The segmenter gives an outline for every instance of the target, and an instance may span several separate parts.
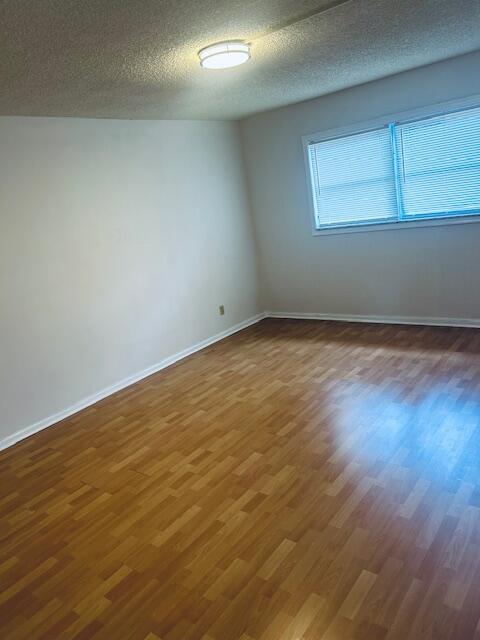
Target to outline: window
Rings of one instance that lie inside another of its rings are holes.
[[[413,119],[401,119],[347,135],[328,136],[306,141],[315,226],[317,230],[377,224],[410,222],[419,220],[467,216],[480,213],[480,107],[470,108],[445,114]]]

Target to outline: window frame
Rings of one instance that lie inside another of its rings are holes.
[[[313,236],[332,235],[347,233],[393,230],[437,226],[445,226],[455,224],[480,223],[480,211],[466,214],[458,213],[429,214],[413,219],[405,219],[402,215],[402,209],[399,205],[399,217],[394,222],[390,219],[383,221],[352,222],[342,225],[317,226],[314,197],[314,190],[311,172],[308,145],[367,132],[385,127],[390,128],[392,124],[398,125],[437,116],[447,115],[452,112],[466,110],[471,108],[480,107],[480,94],[470,97],[441,103],[386,115],[374,119],[336,128],[303,135],[302,139],[305,175],[307,186],[308,204]],[[394,145],[393,150],[393,163],[397,161]],[[397,184],[395,189],[399,192]]]

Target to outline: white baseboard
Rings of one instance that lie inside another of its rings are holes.
[[[47,418],[41,420],[8,436],[0,441],[0,451],[7,448],[24,439],[69,417],[111,395],[171,365],[180,360],[256,323],[266,317],[266,313],[261,313],[233,326],[184,350],[166,358],[160,362],[88,397],[61,411]]]
[[[364,323],[396,324],[415,325],[438,326],[451,327],[480,328],[480,319],[444,318],[407,316],[384,316],[370,315],[364,316],[348,314],[332,314],[273,311],[267,311],[264,316],[273,318],[323,320]]]
[[[289,319],[322,320],[365,323],[398,324],[455,327],[480,328],[480,319],[442,318],[406,316],[365,316],[346,314],[307,313],[299,312],[267,311],[254,316],[163,360],[156,364],[86,398],[63,410],[47,418],[43,419],[0,440],[0,451],[7,448],[24,439],[69,417],[111,395],[143,379],[206,347],[250,326],[257,323],[265,317]]]

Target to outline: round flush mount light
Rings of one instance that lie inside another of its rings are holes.
[[[213,44],[201,49],[198,53],[201,66],[208,69],[223,69],[238,66],[248,61],[250,57],[250,45],[241,41],[226,41]]]

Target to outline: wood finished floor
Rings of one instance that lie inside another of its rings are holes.
[[[0,454],[0,639],[5,640],[118,639],[161,640],[480,640],[480,332],[472,329],[435,328],[266,320],[169,368],[36,435]]]

